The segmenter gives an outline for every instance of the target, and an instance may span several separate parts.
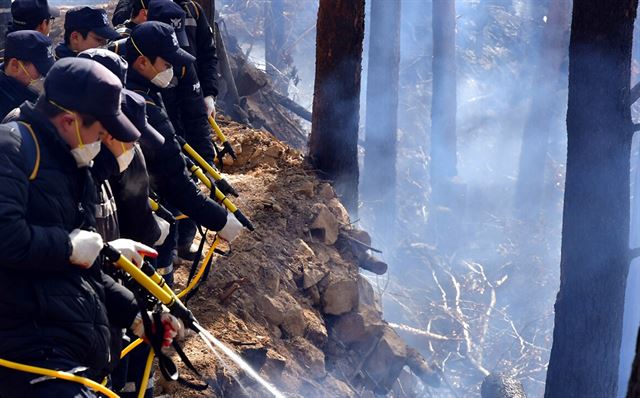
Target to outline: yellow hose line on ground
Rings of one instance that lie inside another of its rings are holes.
[[[154,354],[153,350],[150,350],[145,367],[142,380],[141,379],[140,389],[138,394],[138,398],[144,398],[145,393],[147,388],[148,381],[149,381],[152,364],[153,364]]]
[[[38,367],[29,365],[22,364],[2,359],[0,359],[0,365],[8,368],[24,372],[36,374],[51,377],[81,384],[110,398],[119,398],[119,396],[112,391],[98,383],[90,379],[72,374],[67,372]]]

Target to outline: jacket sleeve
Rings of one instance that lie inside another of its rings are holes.
[[[218,69],[218,60],[213,31],[201,6],[194,1],[190,1],[190,5],[196,10],[196,38],[195,36],[197,74],[202,84],[203,96],[211,96],[216,97],[218,94],[218,85],[217,81]]]
[[[20,150],[20,136],[18,132],[7,126],[0,126],[0,267],[21,270],[46,271],[68,270],[71,251],[71,244],[66,230],[60,227],[31,225],[26,221],[26,205],[29,201],[28,192],[29,185],[26,162]]]
[[[201,88],[201,83],[193,65],[191,65],[185,69],[185,75],[181,78],[177,87],[176,86],[178,104],[181,115],[182,126],[184,129],[184,134],[180,134],[202,157],[212,163],[215,156],[212,139],[212,130],[209,124]]]
[[[116,200],[121,236],[130,239],[152,246],[160,236],[161,232],[156,222],[149,204],[149,178],[144,157],[141,150],[136,145],[133,160],[125,172],[110,179],[111,186]]]
[[[104,286],[105,298],[105,304],[109,321],[111,325],[121,329],[130,327],[134,320],[139,308],[133,293],[124,286],[114,281],[110,276],[101,271],[102,285]]]
[[[179,145],[175,138],[174,131],[165,112],[160,108],[151,104],[147,109],[150,123],[165,137],[165,143],[160,149],[153,151],[143,151],[146,160],[152,186],[162,199],[188,216],[195,222],[209,229],[220,231],[226,223],[226,210],[210,199],[200,190],[191,179],[186,169],[186,165]]]

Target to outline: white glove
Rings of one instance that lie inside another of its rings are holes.
[[[144,256],[155,258],[158,254],[155,250],[141,243],[128,239],[119,239],[109,242],[109,245],[116,250],[121,253],[121,255],[133,262],[136,266],[140,267],[143,264]]]
[[[160,230],[160,236],[156,242],[154,244],[155,247],[162,245],[167,237],[169,233],[171,227],[170,223],[155,214],[153,214],[153,216]]]
[[[230,243],[239,235],[243,228],[242,224],[241,224],[231,212],[227,212],[227,221],[222,230],[218,231],[218,236],[226,241]]]
[[[163,336],[163,347],[169,347],[171,344],[174,338],[180,339],[184,338],[185,332],[184,334],[185,329],[181,320],[168,313],[162,313],[160,317],[162,325],[164,331]],[[141,314],[138,312],[130,328],[133,333],[140,338],[147,339]],[[148,315],[152,322],[152,333],[155,333],[156,326],[154,322],[153,314],[148,311]]]
[[[216,113],[215,106],[215,100],[213,96],[205,96],[204,99],[207,115],[210,115],[215,118]]]
[[[98,233],[78,229],[74,229],[69,235],[72,247],[72,253],[69,259],[70,262],[75,265],[85,269],[90,268],[98,256],[104,245],[102,238]]]

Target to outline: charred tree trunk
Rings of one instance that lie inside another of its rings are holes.
[[[439,246],[446,250],[452,249],[459,239],[459,221],[457,213],[463,208],[463,196],[461,186],[453,179],[457,174],[457,145],[456,128],[457,96],[455,34],[455,1],[432,1],[433,50],[433,89],[431,119],[431,159],[430,170],[431,198],[430,231]]]
[[[636,339],[636,343],[635,358],[634,358],[626,396],[628,398],[640,398],[640,329],[638,335]]]
[[[555,324],[552,347],[547,375],[545,398],[615,397],[617,389],[617,375],[622,327],[623,302],[629,262],[629,206],[630,150],[632,126],[629,104],[630,67],[633,25],[636,14],[637,0],[614,0],[606,2],[586,0],[574,2],[570,47],[569,88],[567,121],[568,137],[567,166],[563,219],[561,266],[561,282],[555,306]]]
[[[396,158],[398,95],[400,48],[399,48],[401,4],[399,0],[372,0],[371,5],[371,24],[366,101],[365,148],[363,177],[361,185],[363,199],[371,204],[376,229],[388,237],[393,236],[393,223],[395,218],[396,186]]]
[[[518,178],[516,187],[515,206],[517,217],[523,220],[536,220],[540,213],[543,201],[545,168],[550,130],[553,122],[553,115],[560,104],[553,100],[555,94],[559,89],[560,70],[566,54],[570,12],[568,0],[551,0],[548,15],[548,21],[544,28],[540,48],[540,55],[533,82],[532,103],[523,133]]]
[[[359,175],[357,153],[359,114],[360,73],[364,32],[364,0],[320,0],[317,25],[316,52],[316,66],[312,120],[312,130],[309,142],[309,156],[311,163],[332,181],[345,206],[350,212],[355,213],[357,209]]]
[[[266,72],[272,81],[275,89],[286,96],[288,92],[288,81],[284,74],[286,67],[285,56],[283,52],[285,43],[285,22],[284,9],[285,7],[284,0],[272,0],[265,4],[265,25],[264,29],[265,43],[265,56]]]
[[[442,199],[438,194],[439,189],[457,175],[456,136],[456,118],[457,98],[456,91],[457,87],[456,76],[455,49],[455,1],[433,1],[433,84],[431,150],[431,180],[433,195],[437,200]]]

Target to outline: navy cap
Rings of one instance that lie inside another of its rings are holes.
[[[102,48],[91,48],[93,49],[88,49],[79,53],[77,57],[91,59],[103,65],[118,77],[123,85],[125,84],[128,64],[121,56],[110,50]]]
[[[11,3],[12,25],[12,30],[30,29],[34,28],[45,19],[59,16],[60,12],[57,7],[49,6],[46,0],[15,0]]]
[[[186,47],[190,45],[185,30],[185,24],[186,12],[177,4],[171,0],[154,0],[148,5],[147,20],[150,21],[159,21],[171,25],[175,31],[178,42],[181,47]]]
[[[6,45],[4,55],[5,60],[12,58],[32,63],[41,75],[45,77],[55,61],[51,41],[47,36],[39,32],[31,30],[21,30],[7,34],[5,44]]]
[[[163,145],[165,141],[164,137],[154,128],[149,124],[147,120],[145,99],[140,95],[128,89],[123,89],[121,101],[122,109],[125,114],[141,133],[140,140],[146,145],[157,148]]]
[[[103,9],[85,6],[71,9],[65,14],[65,21],[64,25],[65,31],[69,32],[82,29],[93,32],[99,36],[108,40],[114,40],[119,38],[120,36],[110,24],[108,19],[107,12]]]
[[[195,61],[194,57],[180,47],[173,28],[168,24],[156,21],[148,21],[137,26],[132,30],[131,35],[127,41],[126,46],[127,59],[134,59],[141,54],[148,57],[158,56],[170,63],[176,68],[191,64]]]
[[[122,84],[118,78],[105,67],[99,63],[92,60],[74,57],[68,57],[57,61],[50,70],[44,82],[45,99],[60,108],[92,116],[101,122],[102,126],[117,140],[125,142],[132,142],[140,138],[140,133],[121,110],[121,98]]]

